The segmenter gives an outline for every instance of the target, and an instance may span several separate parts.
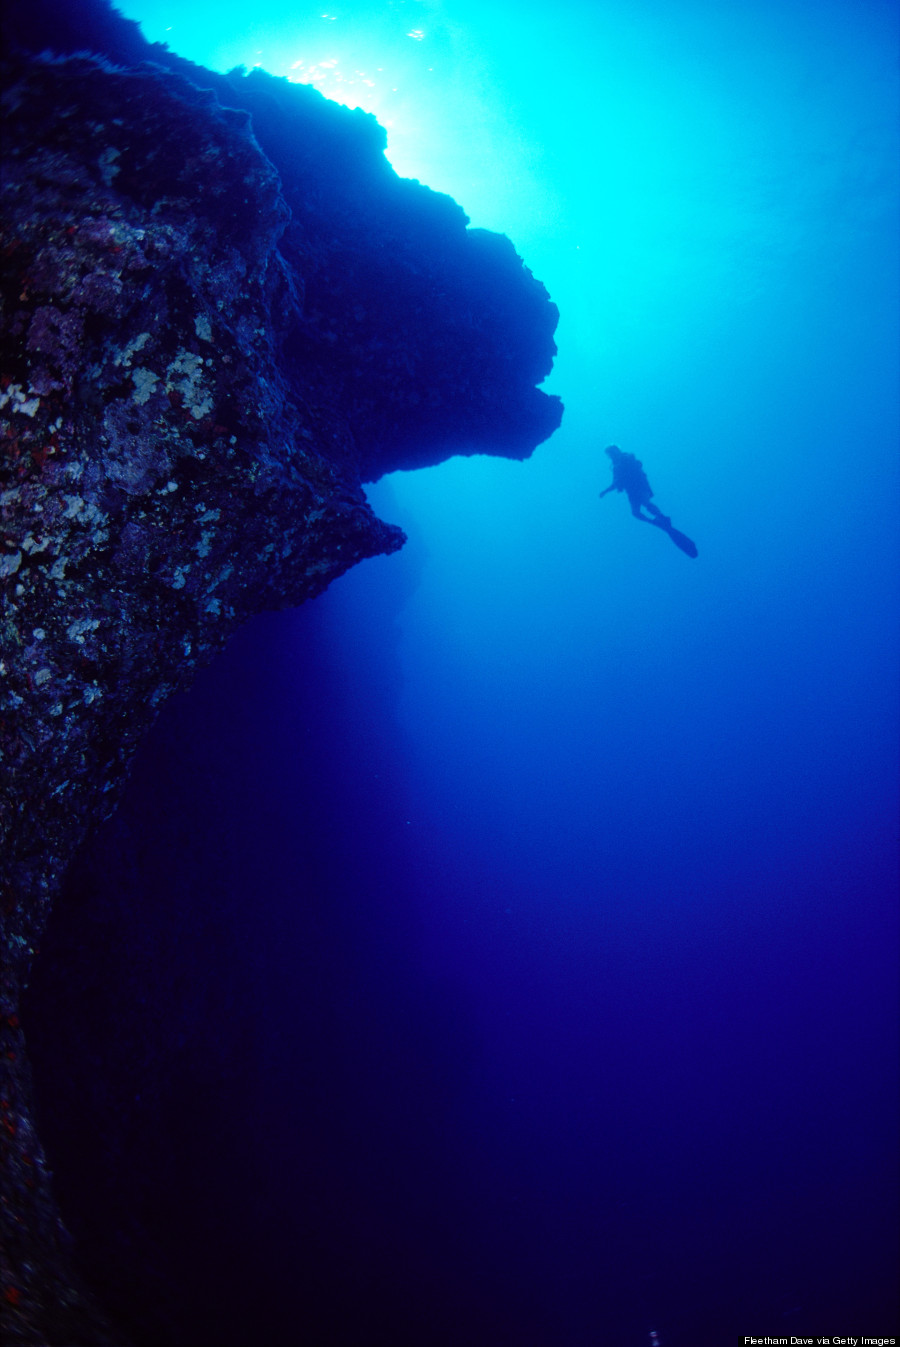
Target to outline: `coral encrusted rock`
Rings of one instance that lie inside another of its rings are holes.
[[[74,1276],[31,1113],[31,1087],[17,1004],[63,873],[86,833],[114,808],[134,751],[164,701],[252,612],[302,603],[360,559],[400,548],[404,535],[372,514],[362,486],[385,472],[475,452],[525,457],[558,426],[562,406],[535,387],[551,369],[556,309],[505,238],[473,229],[452,200],[396,176],[383,156],[384,134],[373,118],[329,104],[315,92],[260,73],[214,75],[148,43],[103,1],[8,3],[4,11],[0,402],[0,584],[3,593],[0,674],[2,980],[0,990],[3,1299],[9,1343],[97,1343],[118,1341]]]

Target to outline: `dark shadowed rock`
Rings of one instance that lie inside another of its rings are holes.
[[[550,370],[557,312],[505,237],[473,229],[454,201],[395,175],[383,156],[384,132],[372,118],[261,72],[216,75],[144,42],[137,28],[98,1],[7,5],[4,15],[4,153],[2,263],[0,574],[3,590],[0,740],[2,751],[2,1133],[6,1256],[3,1287],[12,1343],[116,1341],[72,1276],[31,1113],[28,1073],[17,1002],[62,875],[87,831],[113,809],[134,751],[161,704],[252,612],[302,603],[359,560],[401,547],[402,532],[374,517],[361,486],[386,472],[476,451],[524,458],[559,425],[561,405],[535,388]]]

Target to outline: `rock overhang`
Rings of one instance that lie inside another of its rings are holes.
[[[254,611],[301,603],[362,558],[396,550],[404,535],[372,514],[361,485],[395,469],[428,466],[456,453],[490,452],[523,459],[560,424],[561,404],[536,388],[552,365],[557,309],[505,237],[473,228],[452,199],[396,175],[384,158],[385,133],[374,119],[259,71],[216,75],[149,44],[102,0],[37,0],[4,8],[4,212],[0,256],[3,338],[0,384],[3,454],[0,490],[0,583],[3,587],[0,735],[4,831],[0,901],[4,961],[0,983],[5,1159],[11,1179],[4,1216],[16,1255],[4,1286],[26,1342],[60,1322],[102,1324],[70,1277],[30,1111],[30,1087],[16,1005],[60,879],[83,836],[114,806],[135,749],[161,704]]]

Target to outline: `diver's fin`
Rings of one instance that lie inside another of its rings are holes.
[[[697,558],[698,554],[697,548],[693,541],[683,533],[676,529],[669,523],[665,524],[657,521],[658,526],[668,534],[677,547],[691,558]]]

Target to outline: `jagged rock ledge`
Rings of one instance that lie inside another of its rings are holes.
[[[489,452],[524,458],[559,425],[561,405],[534,387],[550,370],[557,311],[505,238],[473,229],[454,201],[395,175],[384,157],[385,133],[372,118],[261,72],[214,75],[148,43],[102,0],[60,4],[40,0],[4,9],[4,150],[0,409],[3,456],[0,497],[2,836],[0,1030],[4,1243],[3,1294],[11,1343],[115,1342],[116,1338],[73,1275],[31,1114],[31,1090],[17,1003],[63,873],[87,831],[114,808],[136,746],[164,700],[254,611],[302,603],[360,559],[401,547],[402,533],[374,517],[361,485],[389,470],[435,463],[453,453]]]

